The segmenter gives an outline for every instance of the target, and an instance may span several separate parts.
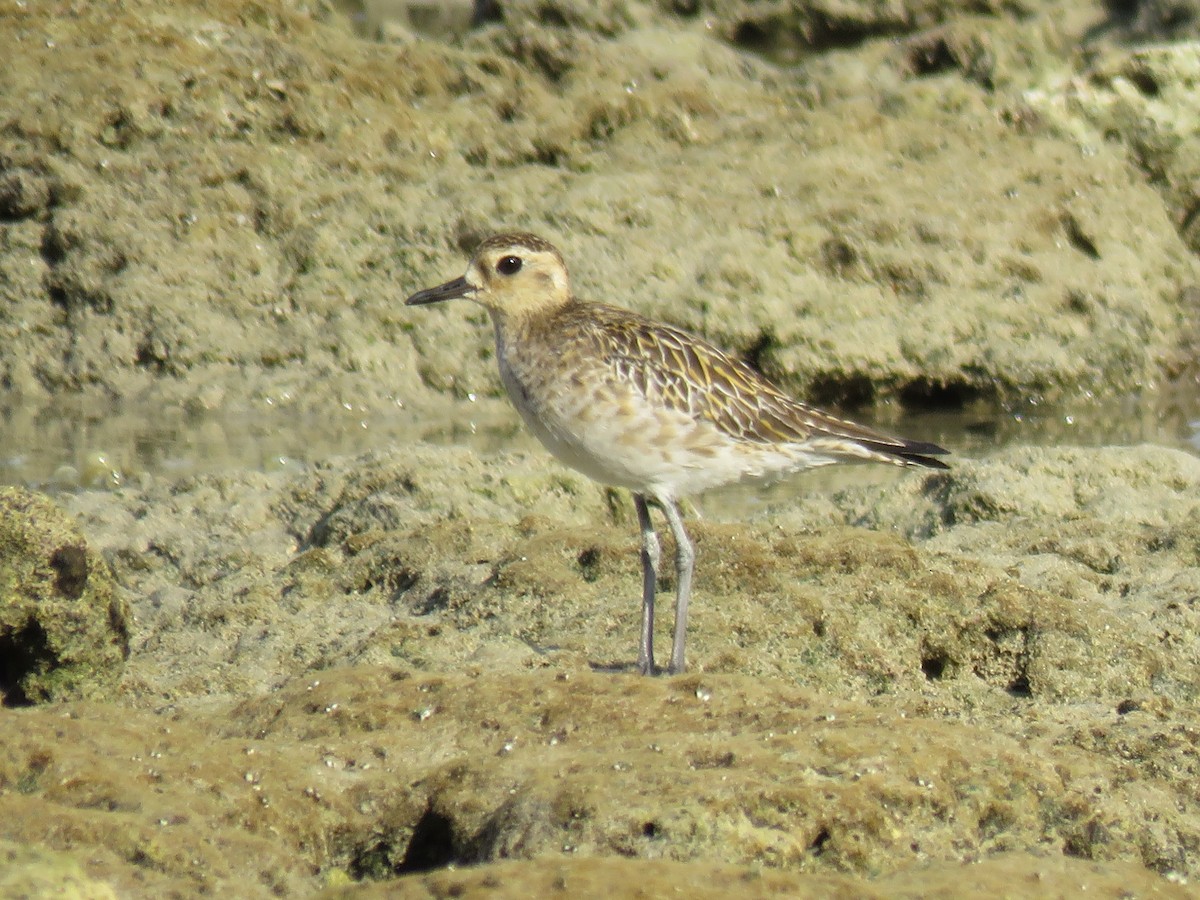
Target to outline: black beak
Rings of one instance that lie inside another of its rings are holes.
[[[430,304],[463,297],[473,292],[475,288],[469,284],[465,277],[460,277],[444,284],[417,292],[408,298],[404,303],[409,306]]]

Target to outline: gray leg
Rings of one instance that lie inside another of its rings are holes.
[[[675,501],[660,497],[656,499],[662,508],[676,543],[676,606],[674,640],[670,665],[668,670],[669,674],[681,674],[685,669],[685,656],[684,652],[688,605],[690,597],[695,558],[694,548],[684,528],[682,517]]]
[[[653,634],[656,574],[660,559],[660,546],[650,518],[649,510],[644,496],[634,492],[633,496],[642,538],[641,558],[643,569],[643,592],[642,619],[638,666],[640,674],[651,675],[654,671]]]

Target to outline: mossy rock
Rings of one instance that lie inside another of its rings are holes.
[[[120,676],[129,652],[129,613],[105,562],[87,543],[70,517],[47,497],[21,488],[0,488],[0,692],[4,705],[10,706],[103,695],[111,690]]]
[[[0,841],[0,897],[23,897],[52,896],[68,900],[116,900],[117,894],[111,886],[88,875],[79,859],[71,854],[37,846],[25,846],[9,841]]]

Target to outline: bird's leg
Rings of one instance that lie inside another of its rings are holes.
[[[681,674],[685,669],[685,656],[684,652],[688,605],[690,597],[695,558],[694,548],[684,528],[681,514],[675,501],[663,498],[657,498],[659,504],[662,508],[673,535],[676,545],[676,603],[674,639],[670,665],[668,669],[669,674]]]
[[[655,595],[657,571],[660,559],[660,545],[652,524],[646,499],[643,495],[634,492],[633,497],[642,538],[641,558],[643,569],[643,588],[642,621],[638,666],[641,674],[652,675],[654,671],[653,636]]]

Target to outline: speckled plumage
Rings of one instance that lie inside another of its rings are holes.
[[[684,638],[693,554],[676,503],[677,499],[740,480],[770,477],[844,461],[873,461],[909,466],[946,467],[933,457],[947,452],[934,444],[898,439],[826,413],[789,398],[748,366],[694,335],[615,307],[583,302],[573,296],[562,255],[547,241],[530,234],[498,234],[479,246],[463,277],[411,296],[407,304],[418,305],[458,297],[473,299],[489,310],[494,328],[500,374],[512,401],[532,431],[560,460],[599,481],[633,490],[643,538],[643,625],[639,668],[653,672],[653,606],[658,547],[645,499],[653,499],[662,508],[676,540],[678,578],[675,639],[669,672],[684,670]]]

